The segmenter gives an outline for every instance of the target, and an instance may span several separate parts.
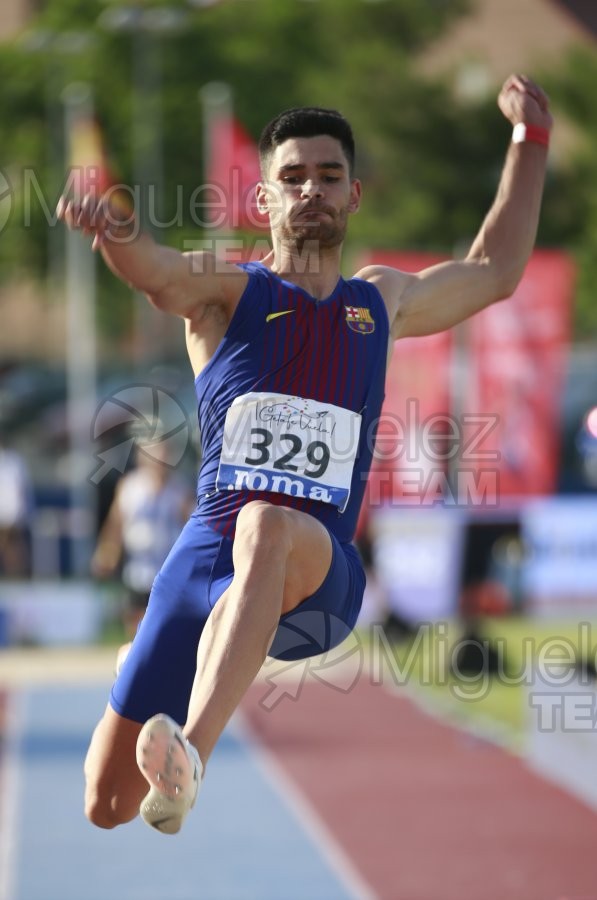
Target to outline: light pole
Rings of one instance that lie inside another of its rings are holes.
[[[87,577],[95,533],[95,509],[96,495],[88,480],[89,468],[92,453],[90,429],[87,414],[96,407],[96,271],[95,257],[88,242],[80,233],[68,230],[66,234],[67,350],[67,413],[70,442],[69,464],[71,541],[73,574],[79,577]],[[93,117],[93,101],[89,85],[74,82],[63,90],[65,145],[72,160],[71,145],[76,128],[81,122],[90,123]]]
[[[87,480],[92,451],[87,413],[96,407],[96,293],[94,257],[86,241],[72,231],[65,234],[54,221],[48,223],[48,286],[50,294],[64,278],[66,287],[66,338],[65,345],[67,392],[68,467],[67,471],[68,509],[63,519],[57,509],[47,515],[37,514],[33,527],[33,575],[38,574],[37,565],[44,565],[38,547],[44,536],[51,536],[57,545],[65,530],[70,549],[70,571],[78,578],[87,578],[95,531],[95,494]],[[69,148],[75,123],[82,119],[89,121],[94,113],[90,86],[83,84],[66,85],[66,69],[56,64],[67,56],[79,56],[89,49],[94,39],[90,31],[61,32],[37,29],[25,33],[19,45],[27,53],[44,54],[50,64],[45,67],[46,110],[50,182],[46,186],[50,197],[59,185],[62,190],[65,164],[69,165]],[[58,574],[59,566],[57,562],[53,574]],[[66,521],[66,530],[59,524]]]
[[[160,38],[180,33],[188,19],[188,10],[178,7],[144,7],[140,4],[109,6],[99,17],[97,25],[109,32],[130,33],[132,42],[132,76],[133,98],[132,133],[134,190],[138,206],[136,211],[142,228],[150,233],[155,230],[156,222],[162,222],[164,173],[163,154],[163,131],[161,93],[162,89],[162,67]],[[143,296],[135,292],[135,305],[136,360],[138,368],[143,371],[147,347],[161,348],[162,341],[156,331],[159,323]]]

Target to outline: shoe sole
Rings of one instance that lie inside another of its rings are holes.
[[[137,743],[137,765],[150,786],[150,791],[141,803],[140,813],[144,821],[153,828],[163,833],[174,834],[179,831],[187,814],[194,804],[199,786],[200,772],[178,725],[166,715],[158,715],[146,722],[141,731]]]

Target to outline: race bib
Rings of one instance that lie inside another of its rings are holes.
[[[216,485],[219,490],[264,490],[331,504],[343,512],[349,500],[352,475],[358,447],[361,423],[359,414],[331,404],[280,394],[252,392],[236,398],[227,412]]]

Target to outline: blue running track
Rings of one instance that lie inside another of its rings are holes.
[[[5,870],[0,876],[0,900],[306,900],[348,900],[357,897],[332,861],[324,856],[279,785],[269,779],[267,768],[233,725],[223,736],[213,757],[197,805],[177,837],[157,835],[139,820],[113,831],[97,830],[86,821],[82,812],[83,779],[82,766],[90,734],[105,705],[108,690],[104,685],[24,690],[11,699],[18,711],[7,739],[1,783],[4,796],[0,811],[5,814],[0,824],[1,859]]]

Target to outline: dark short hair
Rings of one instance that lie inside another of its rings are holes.
[[[355,145],[351,127],[347,120],[336,110],[314,107],[302,107],[285,110],[268,123],[263,130],[259,142],[259,155],[263,174],[276,147],[289,139],[297,137],[313,137],[321,135],[328,135],[338,140],[341,145],[348,162],[350,175],[352,175],[355,163]]]

